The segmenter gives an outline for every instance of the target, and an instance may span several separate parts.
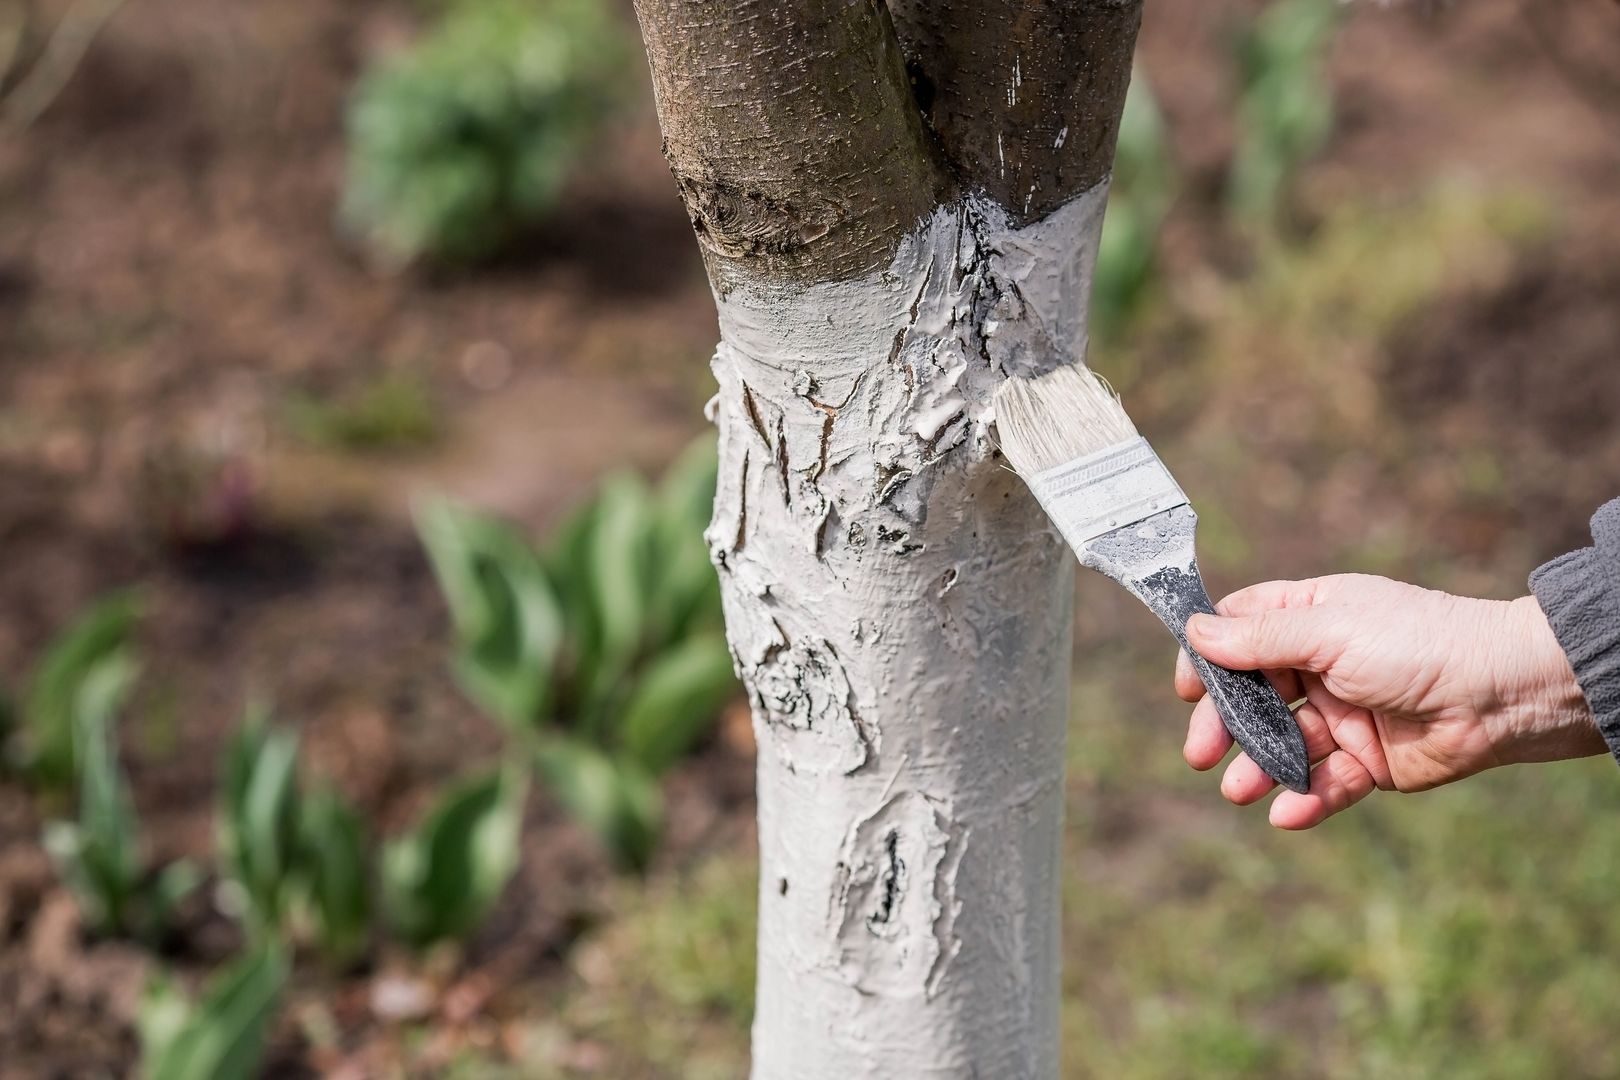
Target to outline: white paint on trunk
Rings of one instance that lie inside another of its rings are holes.
[[[966,1077],[1049,1080],[1058,1075],[1059,868],[1073,558],[1019,480],[999,462],[991,435],[993,393],[1009,373],[1030,374],[1084,357],[1085,309],[1107,185],[1100,185],[1036,224],[1014,230],[998,208],[978,198],[939,210],[905,239],[887,271],[854,281],[790,287],[738,284],[717,297],[723,338],[715,357],[722,482],[708,539],[723,582],[729,639],[752,700],[759,747],[760,950],[754,1045],[755,1080]]]

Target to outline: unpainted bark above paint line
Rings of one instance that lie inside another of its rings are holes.
[[[888,0],[916,99],[960,187],[982,192],[1003,206],[1017,225],[1037,220],[1103,179],[1111,168],[1135,39],[1141,21],[1141,0]]]
[[[740,279],[807,283],[854,278],[886,266],[902,236],[937,207],[978,193],[1001,206],[1015,225],[1038,220],[1104,179],[1109,171],[1141,8],[1140,0],[767,0],[635,0],[649,56],[667,158],[717,288],[723,292]]]
[[[900,230],[927,215],[941,201],[944,181],[910,92],[898,44],[885,7],[867,0],[635,0],[649,57],[667,159],[716,282],[728,278],[731,264],[746,264],[748,274],[804,281],[853,278],[887,263]]]

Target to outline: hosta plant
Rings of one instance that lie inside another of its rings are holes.
[[[383,261],[401,265],[424,256],[463,261],[487,255],[553,211],[563,186],[605,118],[621,100],[627,51],[624,28],[604,0],[480,0],[448,6],[440,23],[407,51],[380,60],[361,77],[348,108],[348,170],[342,219]]]
[[[599,837],[623,865],[644,866],[658,831],[659,805],[655,780],[700,739],[737,685],[722,631],[718,584],[702,534],[712,505],[715,476],[713,443],[702,439],[678,459],[656,489],[631,472],[616,473],[562,524],[538,552],[507,524],[447,502],[429,503],[419,514],[419,531],[452,614],[455,668],[465,692],[535,752],[542,778],[573,816]]]

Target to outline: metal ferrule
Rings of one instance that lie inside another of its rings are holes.
[[[1094,538],[1189,502],[1186,496],[1145,438],[1139,437],[1042,472],[1029,479],[1029,486],[1071,547],[1078,552]]]

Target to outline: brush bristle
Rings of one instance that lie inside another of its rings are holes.
[[[996,423],[1003,452],[1019,473],[1029,476],[1137,437],[1137,429],[1110,386],[1082,363],[1059,367],[1032,378],[1012,377],[1004,383],[995,396]]]

